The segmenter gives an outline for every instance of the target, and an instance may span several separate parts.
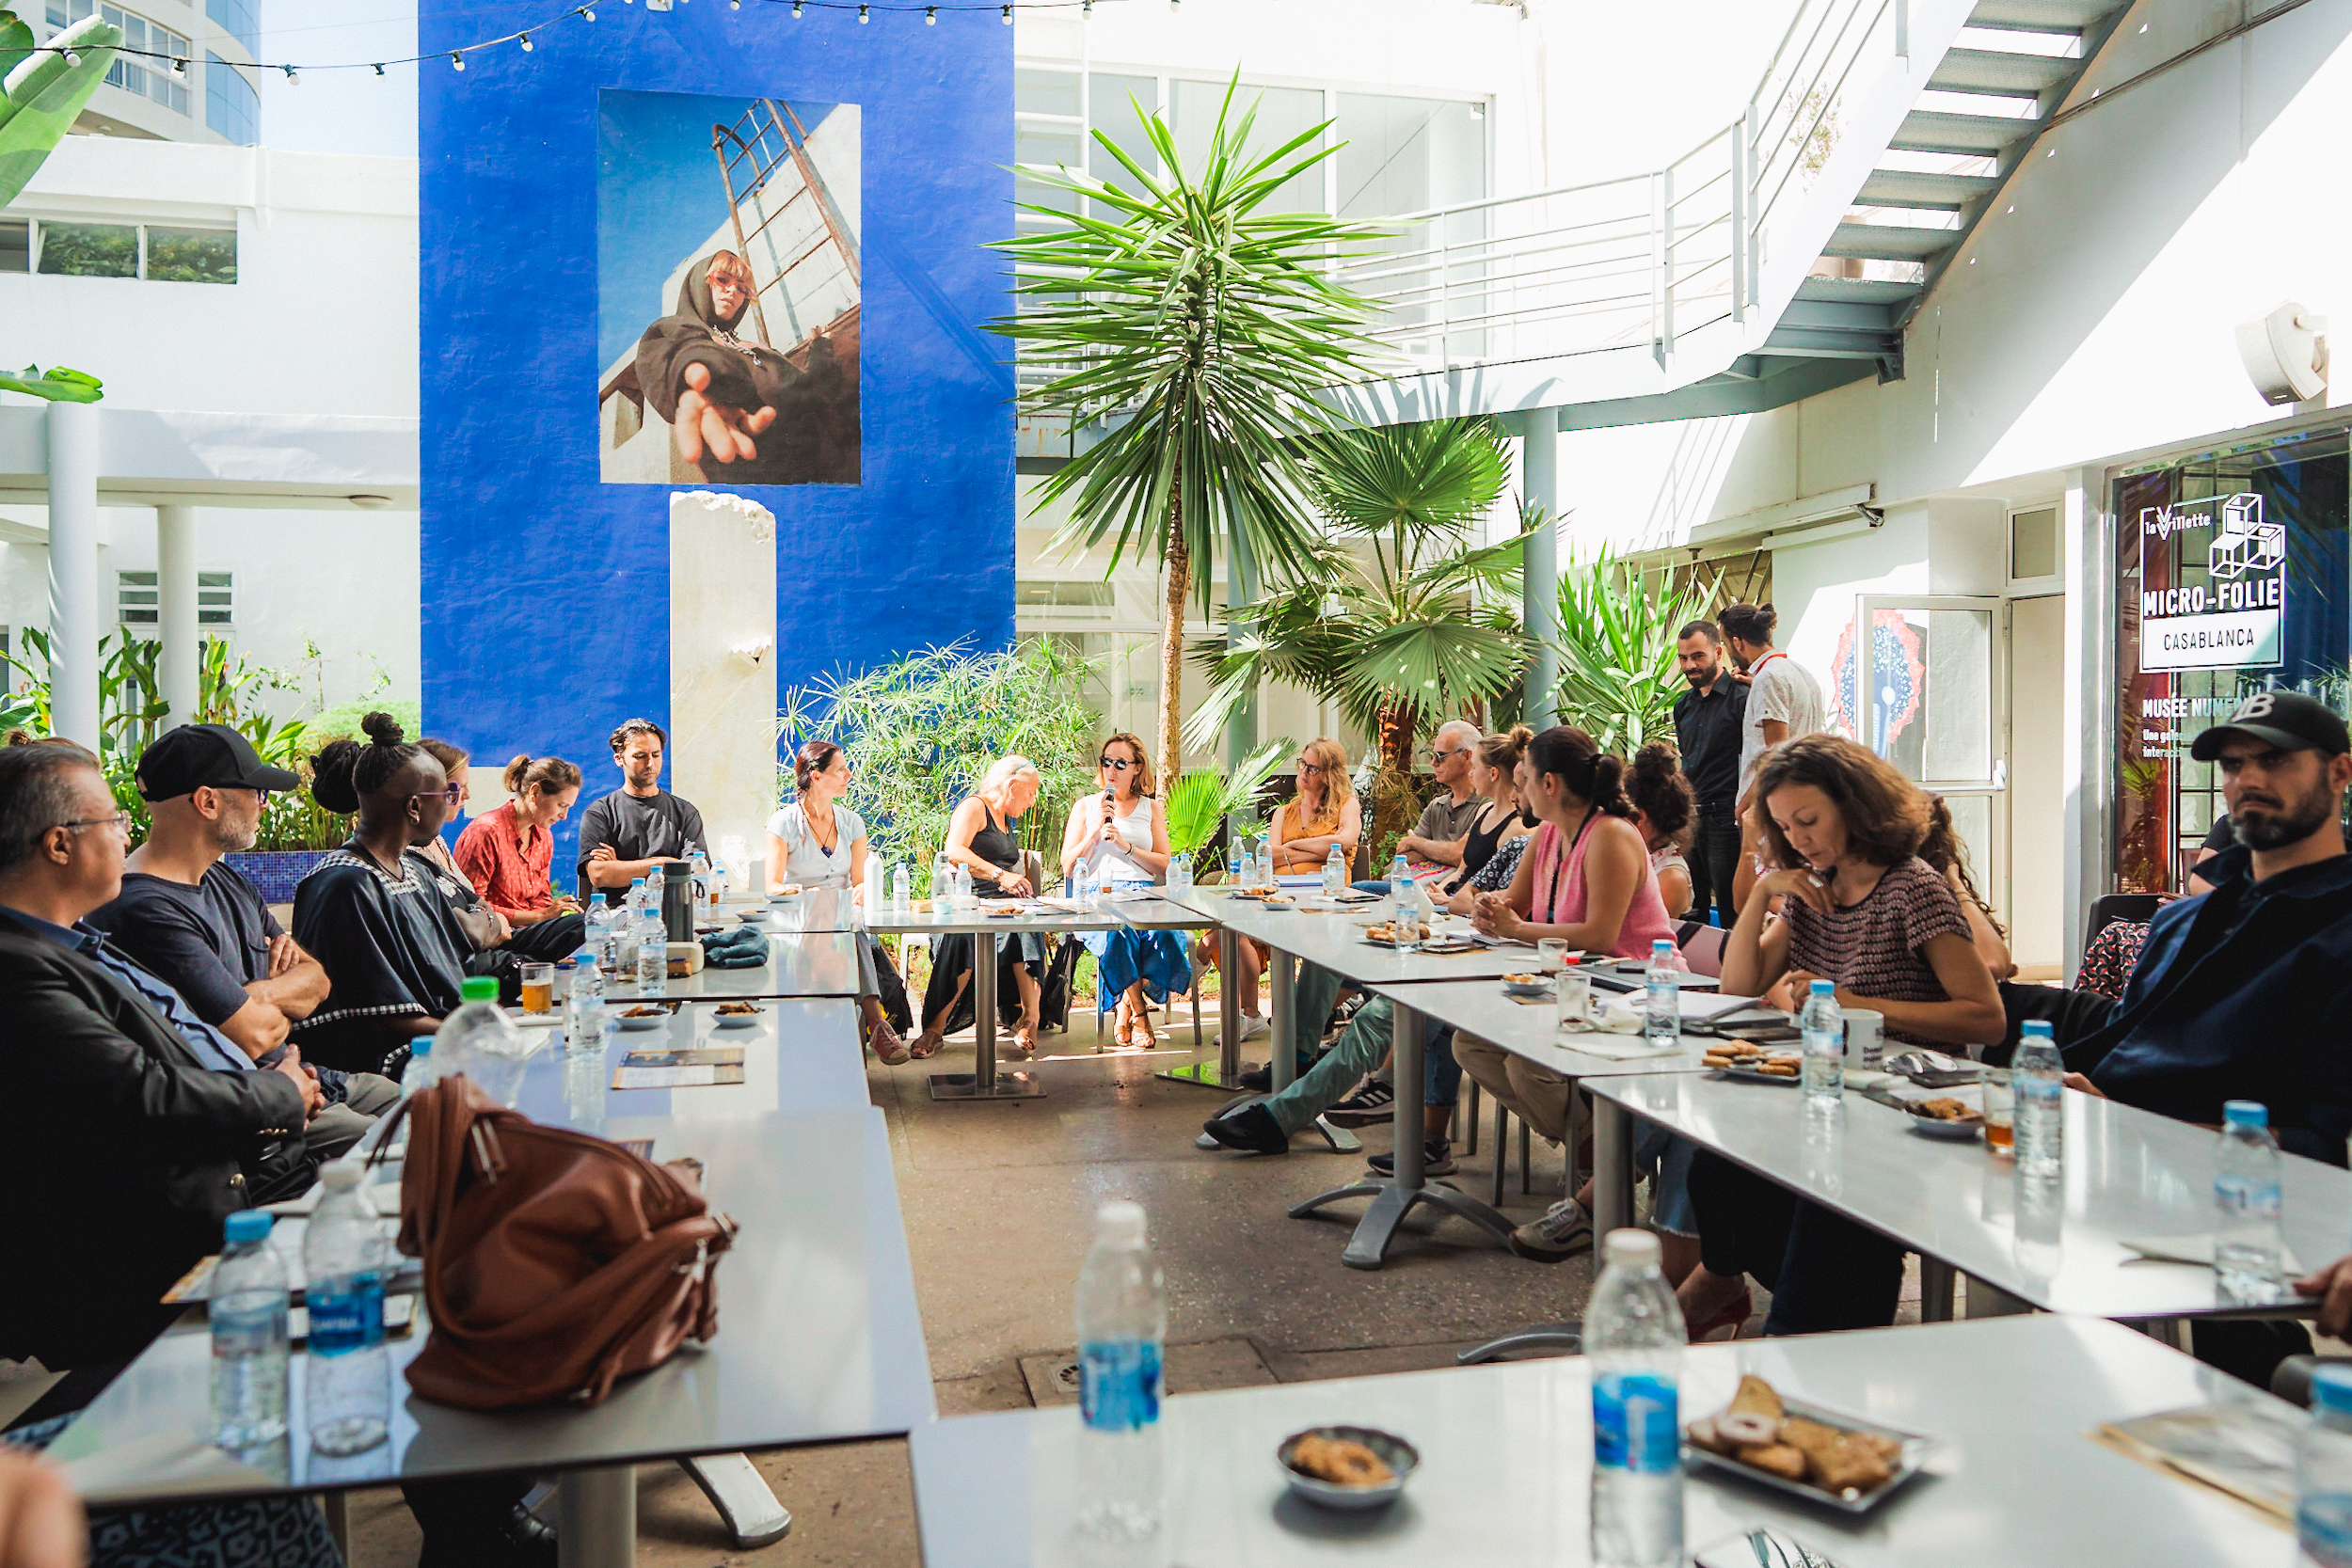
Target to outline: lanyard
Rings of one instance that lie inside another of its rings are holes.
[[[1586,816],[1553,867],[1550,891],[1545,908],[1545,924],[1556,924],[1559,884],[1578,844],[1598,813],[1597,807],[1588,807]]]

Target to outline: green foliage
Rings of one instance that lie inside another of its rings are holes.
[[[375,697],[328,707],[306,722],[310,747],[313,752],[335,738],[363,738],[360,723],[366,713],[383,711],[394,719],[412,740],[424,736],[420,702]]]
[[[1230,775],[1213,768],[1189,770],[1168,794],[1167,813],[1171,851],[1199,855],[1229,816],[1251,812],[1256,792],[1282,753],[1292,749],[1294,741],[1281,736],[1263,745]],[[1205,874],[1213,867],[1196,864],[1196,875]]]
[[[236,236],[232,231],[166,230],[151,226],[148,231],[146,277],[150,280],[171,280],[232,284],[237,280]]]
[[[138,275],[137,231],[134,226],[45,221],[41,226],[41,273],[64,276],[109,277],[135,277]]]
[[[781,752],[787,760],[779,772],[779,798],[792,799],[795,784],[787,758],[807,739],[827,738],[845,748],[851,774],[847,801],[866,823],[871,851],[891,863],[912,863],[918,890],[928,890],[930,863],[945,840],[948,818],[999,756],[1018,753],[1035,762],[1044,781],[1037,801],[1019,822],[1022,842],[1055,860],[1070,802],[1096,788],[1094,760],[1104,725],[1079,694],[1093,669],[1089,661],[1061,642],[1035,639],[1004,652],[975,653],[962,642],[927,649],[852,677],[825,679],[787,691],[779,720]]]
[[[53,366],[44,373],[35,365],[27,365],[20,375],[0,372],[0,390],[15,391],[50,402],[95,403],[103,399],[103,383],[95,376],[62,366]]]
[[[122,29],[95,13],[61,30],[49,40],[51,46],[35,55],[32,30],[21,18],[0,11],[0,76],[7,87],[0,95],[0,207],[13,200],[67,132],[110,69],[124,40]]]
[[[1667,572],[1641,573],[1604,548],[1591,560],[1565,562],[1560,576],[1558,608],[1560,674],[1555,699],[1562,722],[1586,729],[1605,750],[1628,756],[1651,738],[1672,738],[1671,706],[1687,688],[1676,667],[1676,635],[1685,623],[1711,615],[1722,595],[1721,581],[1691,579],[1677,586]]]

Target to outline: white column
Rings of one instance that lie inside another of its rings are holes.
[[[2080,967],[2089,906],[2112,887],[2108,823],[2113,774],[2113,695],[2117,675],[2115,571],[2104,508],[2104,474],[2093,468],[2069,472],[2060,516],[2064,590],[2063,711],[2059,724],[2062,808],[2064,815],[2061,935],[2065,983],[2072,986]]]
[[[1542,408],[1518,416],[1522,438],[1522,475],[1527,501],[1543,511],[1544,526],[1525,543],[1522,612],[1525,634],[1536,642],[1526,681],[1526,721],[1538,732],[1557,722],[1555,689],[1559,674],[1557,655],[1549,643],[1555,633],[1558,575],[1555,544],[1559,507],[1556,409]]]
[[[97,488],[100,467],[99,409],[89,404],[58,402],[48,404],[49,560],[52,717],[54,732],[96,750],[101,740],[99,645],[102,635],[98,569],[100,529]]]
[[[196,508],[184,505],[157,507],[160,664],[162,693],[170,709],[164,727],[194,722],[198,712],[199,634],[198,614]]]

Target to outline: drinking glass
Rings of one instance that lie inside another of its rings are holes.
[[[534,1018],[545,1018],[552,1015],[554,1008],[554,965],[550,962],[525,963],[521,966],[520,999],[525,1014]]]
[[[1568,966],[1570,946],[1565,939],[1540,939],[1536,944],[1540,973],[1557,975]]]
[[[1569,969],[1564,969],[1555,974],[1556,1032],[1563,1035],[1586,1031],[1591,1021],[1591,975]]]
[[[2010,1069],[1986,1066],[1983,1069],[1981,1081],[1986,1141],[1992,1150],[2002,1156],[2013,1156],[2014,1094]]]

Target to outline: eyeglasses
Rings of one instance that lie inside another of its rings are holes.
[[[121,831],[127,835],[133,820],[130,813],[119,811],[110,816],[95,818],[69,820],[56,825],[69,830],[75,831],[93,826],[112,826]]]
[[[1324,766],[1301,759],[1296,765],[1296,770],[1303,773],[1318,775],[1325,771]]]
[[[1125,759],[1117,759],[1107,756],[1098,757],[1098,768],[1119,770],[1122,772],[1141,766],[1140,762]]]
[[[434,791],[412,792],[408,799],[422,799],[437,797],[444,799],[453,806],[460,800],[465,785],[452,783],[446,785],[442,789]]]

